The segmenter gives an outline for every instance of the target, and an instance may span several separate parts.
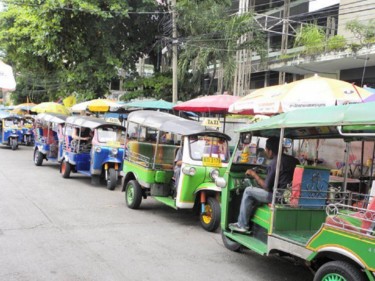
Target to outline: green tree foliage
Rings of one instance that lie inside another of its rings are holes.
[[[18,91],[37,93],[42,93],[51,100],[59,96],[65,96],[75,92],[84,97],[100,97],[108,92],[110,80],[118,76],[118,68],[133,70],[139,57],[152,51],[158,29],[159,14],[143,13],[165,8],[161,6],[157,6],[154,0],[43,0],[8,0],[6,10],[0,14],[0,48],[6,55],[7,61],[13,65],[17,73]]]
[[[325,45],[324,46],[325,40],[325,34],[322,28],[318,26],[313,24],[309,24],[300,28],[297,34],[295,41],[295,46],[304,46],[305,48],[305,53],[310,55],[320,53],[324,51]]]
[[[353,34],[358,40],[361,45],[375,42],[375,21],[371,20],[366,23],[361,22],[356,19],[351,21],[347,22],[346,27],[346,29],[352,32]]]
[[[123,87],[127,92],[127,94],[123,96],[122,100],[128,101],[132,99],[139,98],[143,97],[150,98],[162,99],[172,101],[172,72],[165,72],[163,73],[157,73],[151,77],[140,77],[138,76],[131,79],[127,79],[124,83]]]
[[[252,14],[234,15],[230,12],[231,5],[231,1],[222,1],[208,0],[204,1],[194,0],[182,0],[177,3],[178,20],[177,23],[180,37],[179,41],[180,45],[179,62],[179,79],[185,89],[189,88],[190,92],[180,93],[187,98],[192,98],[192,93],[201,94],[200,87],[202,78],[208,72],[208,68],[211,68],[210,80],[210,87],[215,74],[218,66],[224,70],[224,86],[226,90],[232,90],[233,78],[236,68],[236,52],[239,50],[250,49],[258,53],[261,57],[265,57],[266,42],[262,33],[254,22]],[[243,34],[251,34],[242,43],[238,43]],[[213,88],[209,87],[208,91],[204,94],[212,93]]]
[[[334,50],[338,50],[346,48],[347,42],[344,36],[340,35],[336,35],[331,37],[330,37],[327,42],[327,47],[329,51]]]

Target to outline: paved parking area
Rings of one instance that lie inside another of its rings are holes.
[[[0,152],[0,280],[166,280],[180,281],[189,280],[255,280],[312,280],[312,276],[308,269],[302,266],[295,266],[292,261],[277,257],[262,257],[250,251],[240,254],[229,251],[223,246],[220,233],[208,233],[201,228],[197,217],[189,211],[176,211],[151,199],[143,200],[140,210],[130,210],[125,206],[124,196],[119,187],[113,191],[106,190],[105,186],[97,187],[91,186],[89,178],[74,174],[70,179],[62,179],[57,165],[46,162],[40,168],[33,165],[33,148],[21,146],[19,150],[14,151],[2,146]]]

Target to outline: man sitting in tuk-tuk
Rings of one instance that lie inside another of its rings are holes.
[[[78,142],[79,142],[81,147],[84,146],[86,146],[87,147],[91,142],[93,135],[93,131],[88,128],[82,127],[81,129],[77,128],[74,128],[72,134],[72,139],[73,139],[71,143],[72,147],[78,152],[78,150],[83,150],[78,147]]]
[[[251,186],[247,187],[244,191],[240,207],[240,212],[238,218],[238,222],[229,224],[229,228],[234,231],[243,232],[247,232],[249,229],[249,225],[250,219],[253,215],[258,204],[261,203],[270,203],[272,199],[277,162],[277,158],[280,138],[276,137],[269,137],[266,143],[265,152],[267,158],[272,159],[267,168],[267,174],[265,179],[261,178],[253,169],[248,169],[245,174],[253,178],[260,187],[260,188]],[[278,188],[285,189],[288,184],[292,182],[295,167],[299,164],[299,160],[289,155],[283,153],[281,158],[280,173],[279,177]]]

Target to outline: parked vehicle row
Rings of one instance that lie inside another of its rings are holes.
[[[0,143],[4,145],[10,146],[12,150],[16,150],[20,144],[23,144],[29,146],[33,144],[34,138],[32,130],[33,126],[33,121],[34,121],[32,117],[28,117],[13,115],[5,116],[0,118]]]
[[[36,166],[42,165],[43,160],[49,160],[60,164],[60,172],[64,178],[69,178],[71,173],[80,173],[91,177],[93,184],[98,185],[102,180],[106,181],[108,189],[113,190],[119,182],[124,152],[125,132],[125,127],[111,123],[95,117],[77,116],[67,117],[63,115],[44,113],[38,115],[36,119],[36,140],[34,150],[34,162]]]
[[[41,165],[44,159],[59,162],[61,175],[66,178],[75,172],[90,176],[95,185],[105,180],[108,189],[113,190],[120,181],[126,204],[131,209],[141,209],[142,200],[150,197],[175,209],[193,209],[199,212],[201,226],[208,231],[215,231],[220,225],[224,245],[230,250],[239,251],[244,247],[264,256],[275,254],[293,257],[303,262],[315,272],[314,281],[339,280],[353,281],[362,280],[375,280],[375,190],[365,194],[347,191],[347,180],[350,143],[356,141],[375,141],[375,113],[370,103],[345,105],[289,112],[253,124],[239,130],[239,141],[231,156],[228,144],[231,138],[226,134],[207,128],[196,121],[188,120],[166,113],[145,110],[132,112],[127,116],[126,127],[91,117],[73,116],[65,119],[61,116],[44,114],[37,117],[35,132],[34,164]],[[287,187],[280,187],[281,159],[287,148],[289,154],[293,154],[298,142],[311,139],[320,140],[338,140],[346,142],[345,166],[344,176],[334,185],[330,170],[318,165],[299,165],[295,168],[292,182]],[[262,179],[267,178],[267,152],[260,145],[271,136],[279,139],[274,185],[269,203],[259,204],[250,220],[250,228],[242,232],[230,227],[238,219],[244,190],[250,186],[259,187],[259,180],[246,177],[246,171],[255,169]]]

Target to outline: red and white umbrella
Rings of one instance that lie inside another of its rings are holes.
[[[184,111],[199,112],[216,113],[220,114],[224,114],[228,113],[228,110],[231,104],[232,104],[240,98],[238,96],[226,95],[212,95],[206,96],[196,98],[179,104],[173,107],[174,110]]]

